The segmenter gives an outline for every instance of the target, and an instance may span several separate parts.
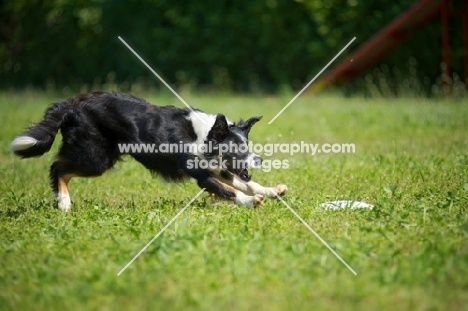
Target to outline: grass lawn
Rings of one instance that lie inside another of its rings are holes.
[[[268,159],[289,160],[290,169],[251,172],[258,183],[269,185],[286,184],[290,191],[284,199],[358,274],[353,274],[278,200],[268,200],[258,209],[232,208],[225,202],[214,204],[202,194],[121,276],[116,275],[182,208],[199,191],[195,183],[167,184],[153,177],[130,157],[98,179],[73,179],[70,184],[73,207],[68,215],[54,208],[54,199],[48,184],[48,170],[54,156],[53,151],[37,159],[20,160],[7,150],[11,140],[27,126],[39,120],[48,104],[60,100],[40,94],[2,94],[0,98],[0,233],[0,310],[331,310],[468,310],[468,100],[382,99],[352,99],[302,96],[269,126],[268,121],[289,101],[290,97],[248,98],[185,98],[191,105],[212,113],[221,112],[233,119],[262,114],[265,118],[253,128],[250,139],[257,143],[284,143],[305,141],[311,143],[354,143],[357,151],[352,154],[285,155],[277,153]],[[375,204],[374,210],[324,210],[319,203],[339,199],[357,200]],[[146,97],[151,103],[184,106],[174,97]],[[59,135],[52,149],[57,150]]]

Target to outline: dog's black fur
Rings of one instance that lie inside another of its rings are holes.
[[[43,120],[30,128],[27,133],[19,137],[35,140],[31,145],[19,147],[13,141],[12,148],[16,155],[25,158],[40,156],[50,150],[59,128],[64,138],[55,162],[52,165],[50,171],[51,186],[56,194],[65,191],[68,196],[67,184],[71,177],[86,177],[99,176],[114,165],[122,156],[119,144],[137,144],[142,143],[159,145],[163,143],[175,144],[184,143],[193,143],[202,139],[204,144],[210,142],[214,145],[231,142],[238,144],[246,143],[250,129],[262,117],[254,117],[238,123],[229,123],[222,114],[218,114],[206,137],[198,137],[195,129],[193,109],[180,109],[173,106],[160,107],[151,104],[140,98],[118,93],[95,92],[78,96],[51,106],[46,112]],[[190,153],[184,153],[180,151],[176,153],[135,153],[130,155],[152,172],[170,181],[181,181],[187,178],[194,178],[200,187],[221,197],[235,200],[237,191],[219,180],[227,181],[232,184],[234,178],[239,178],[247,184],[251,179],[246,170],[240,170],[229,166],[233,159],[244,159],[252,153],[225,153],[220,157],[227,160],[228,169],[212,170],[187,167],[187,161],[198,156]],[[202,155],[207,159],[219,157],[218,153],[213,152]]]

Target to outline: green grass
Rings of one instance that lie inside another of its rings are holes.
[[[253,172],[254,180],[266,185],[287,184],[290,191],[285,199],[356,272],[355,276],[277,200],[269,200],[259,209],[230,208],[228,203],[213,204],[204,197],[198,199],[120,276],[116,275],[198,191],[195,184],[166,184],[154,178],[136,162],[129,158],[101,177],[94,179],[73,179],[70,184],[73,207],[68,215],[53,208],[53,197],[48,185],[48,171],[54,152],[37,159],[19,160],[8,151],[9,142],[32,122],[37,122],[48,104],[59,99],[37,94],[0,95],[0,165],[2,180],[0,184],[0,310],[323,310],[336,309],[377,310],[468,310],[468,101],[431,101],[423,99],[352,99],[302,96],[271,125],[266,124],[291,99],[286,97],[256,98],[185,98],[189,103],[208,112],[223,112],[232,119],[262,114],[265,118],[252,129],[251,138],[255,143],[304,141],[312,143],[356,143],[356,154],[284,155],[279,153],[271,158],[289,159],[290,169]],[[324,210],[319,203],[338,199],[360,200],[376,205],[373,210]],[[173,97],[155,98],[147,97],[154,104],[183,106]]]

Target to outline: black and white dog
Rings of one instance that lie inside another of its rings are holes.
[[[40,156],[50,150],[58,130],[62,131],[63,141],[55,161],[50,168],[50,181],[60,209],[69,211],[71,204],[68,188],[70,178],[99,176],[112,167],[125,153],[129,154],[153,173],[158,174],[168,181],[181,181],[188,178],[194,178],[200,187],[222,198],[232,200],[237,204],[253,207],[262,203],[264,197],[273,197],[286,194],[287,186],[264,187],[250,180],[247,168],[260,168],[262,159],[247,149],[248,135],[252,127],[262,117],[254,117],[237,123],[229,122],[223,114],[210,115],[197,110],[177,108],[173,106],[158,107],[134,96],[117,93],[94,92],[81,95],[53,105],[48,108],[42,121],[32,127],[24,134],[15,138],[10,147],[15,154],[23,158]],[[122,144],[152,144],[157,148],[163,144],[191,146],[193,151],[176,150],[164,153],[158,152],[122,152]],[[208,168],[195,165],[198,160],[217,160],[220,165]],[[220,148],[220,146],[237,146],[242,148]],[[236,165],[236,161],[242,161],[243,165]]]

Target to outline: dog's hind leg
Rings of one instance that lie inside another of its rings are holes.
[[[96,156],[86,155],[88,154],[81,152],[81,157],[72,160],[62,155],[64,148],[62,148],[59,153],[57,161],[53,163],[50,169],[50,180],[52,188],[57,200],[58,209],[59,208],[65,211],[69,211],[71,204],[68,188],[68,184],[71,178],[76,177],[96,177],[102,175],[107,170],[113,166],[117,159],[117,158],[107,154],[104,152]],[[74,149],[78,151],[80,149]]]
[[[50,179],[51,185],[57,200],[58,208],[64,211],[69,211],[71,207],[71,202],[69,193],[68,188],[68,184],[71,178],[77,176],[72,173],[67,173],[60,161],[55,161],[52,165],[50,169]]]

